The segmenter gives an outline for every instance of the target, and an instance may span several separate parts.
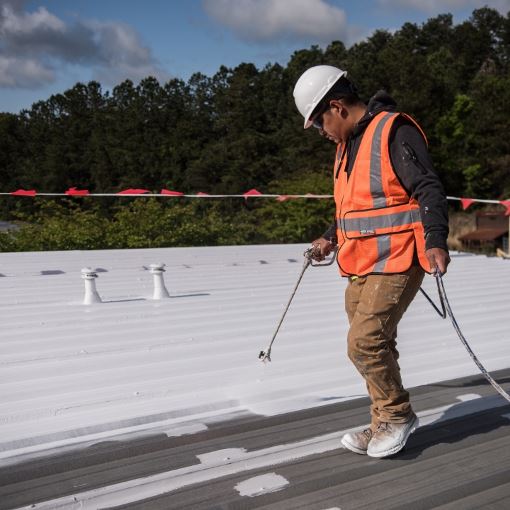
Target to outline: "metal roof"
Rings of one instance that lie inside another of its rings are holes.
[[[304,245],[203,248],[23,253],[0,253],[0,409],[0,509],[34,504],[39,508],[109,508],[125,504],[127,508],[289,508],[384,508],[422,501],[432,507],[433,490],[442,495],[438,502],[463,501],[493,501],[504,493],[509,479],[507,405],[474,375],[478,372],[447,321],[441,321],[423,297],[417,296],[399,326],[400,363],[405,386],[413,388],[413,402],[423,426],[411,438],[408,450],[395,458],[380,461],[356,456],[338,447],[342,432],[368,423],[368,409],[364,384],[345,354],[344,281],[333,267],[307,270],[273,348],[271,365],[262,365],[256,357],[269,341],[300,271]],[[508,389],[510,352],[507,289],[510,267],[508,260],[452,252],[452,262],[444,282],[459,325],[482,362]],[[166,282],[171,298],[159,301],[152,300],[152,276],[147,269],[154,261],[167,263]],[[87,266],[99,275],[96,285],[104,303],[82,305],[84,286],[80,270]],[[427,277],[424,288],[434,297],[435,279]],[[379,505],[369,499],[377,493],[387,498]]]
[[[206,431],[175,438],[157,434],[138,440],[100,443],[79,453],[61,454],[0,469],[0,509],[27,508],[41,509],[102,508],[160,510],[264,509],[293,510],[431,509],[504,509],[510,507],[510,408],[500,396],[496,395],[481,376],[472,376],[411,389],[411,399],[423,425],[411,436],[405,449],[393,458],[376,459],[352,453],[340,447],[339,431],[358,427],[368,419],[366,398],[271,417],[251,416],[220,423]],[[506,389],[510,390],[510,369],[494,373]],[[239,488],[244,484],[255,488],[252,495],[241,495]],[[266,484],[276,477],[285,482],[274,488]],[[130,502],[117,505],[131,489]],[[270,456],[279,451],[280,461]],[[267,486],[257,485],[259,479]]]

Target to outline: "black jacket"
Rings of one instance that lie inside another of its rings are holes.
[[[420,131],[408,120],[400,116],[393,125],[389,141],[391,162],[397,176],[407,193],[418,201],[425,234],[426,249],[435,248],[441,248],[447,251],[448,223],[448,212],[446,196],[440,180],[434,169],[428,152],[426,143]],[[364,131],[374,116],[382,111],[396,111],[396,104],[392,98],[383,91],[379,91],[370,100],[367,107],[367,112],[358,123],[347,142],[346,154],[347,160],[346,170],[349,176],[352,170]],[[336,241],[336,222],[329,227],[322,237]]]

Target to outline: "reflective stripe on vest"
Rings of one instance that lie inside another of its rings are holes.
[[[381,150],[382,131],[387,122],[396,114],[391,114],[389,113],[384,116],[375,129],[370,157],[370,190],[373,200],[373,208],[386,207],[387,203],[386,196],[383,189],[382,184]]]
[[[342,229],[345,233],[347,238],[351,238],[365,236],[378,235],[378,230],[385,229],[391,229],[394,227],[410,226],[415,222],[421,221],[421,217],[419,209],[413,209],[411,210],[383,215],[380,216],[337,219],[337,227]]]
[[[377,244],[378,254],[376,263],[374,267],[374,272],[383,272],[384,269],[391,252],[391,244],[390,235],[383,235],[377,237]]]

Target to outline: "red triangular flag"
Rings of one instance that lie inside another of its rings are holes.
[[[162,189],[160,194],[172,196],[182,196],[185,194],[181,192],[164,189]]]
[[[243,194],[244,197],[255,196],[262,195],[262,193],[257,190],[253,188]]]
[[[74,187],[70,188],[65,192],[66,195],[75,196],[86,196],[90,194],[88,190],[79,190]]]
[[[505,205],[506,210],[505,212],[505,216],[510,216],[510,200],[505,200],[507,201],[502,201],[500,202],[504,207]]]
[[[276,199],[277,201],[282,202],[288,200],[290,197],[287,195],[279,195]]]
[[[150,190],[142,189],[127,189],[117,193],[117,195],[130,195],[139,194],[150,193]]]
[[[471,205],[471,204],[475,202],[475,200],[470,198],[461,198],[460,200],[464,211],[465,210]]]
[[[30,190],[18,189],[17,191],[9,193],[12,195],[19,196],[32,196],[32,197],[36,196],[36,191],[34,190]]]

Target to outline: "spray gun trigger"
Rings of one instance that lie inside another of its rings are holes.
[[[259,359],[263,362],[265,363],[266,361],[271,362],[271,360],[270,356],[268,352],[262,350],[259,355]]]

